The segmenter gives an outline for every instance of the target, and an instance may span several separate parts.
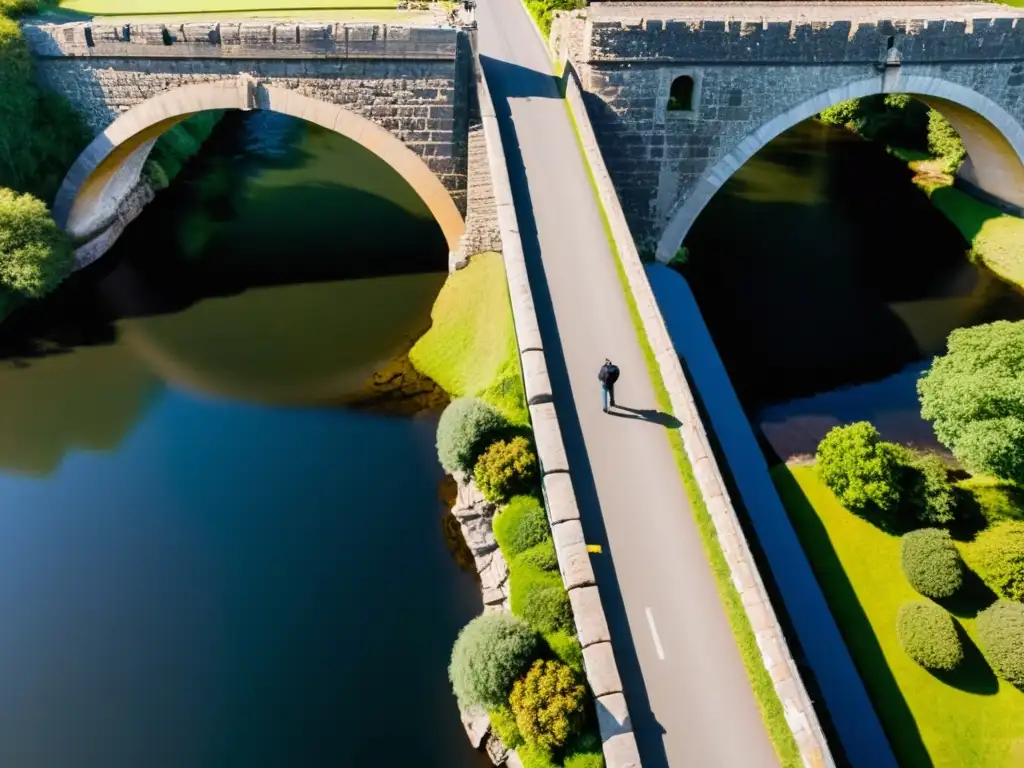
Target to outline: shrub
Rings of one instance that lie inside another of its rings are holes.
[[[605,768],[604,756],[600,750],[595,752],[575,752],[567,757],[564,764],[564,768]]]
[[[22,15],[36,12],[38,5],[37,0],[0,0],[0,13],[12,18],[16,18]]]
[[[963,648],[953,619],[942,607],[923,601],[912,601],[903,604],[899,610],[897,620],[897,636],[902,647],[909,657],[925,668],[946,671],[954,669],[964,659]]]
[[[525,742],[519,730],[514,715],[506,704],[489,711],[489,718],[493,730],[501,740],[503,745],[510,749],[515,749]]]
[[[576,673],[582,675],[584,671],[583,664],[582,647],[577,637],[569,632],[559,632],[547,633],[544,637],[552,654],[555,658],[568,666]]]
[[[953,330],[947,339],[947,354],[936,357],[917,385],[923,418],[932,422],[936,437],[950,449],[963,466],[975,474],[989,474],[1018,483],[1024,483],[1024,321],[999,321],[989,324]]]
[[[1005,598],[1024,603],[1024,522],[1006,521],[993,526],[980,533],[969,552],[971,565],[985,583],[995,592]]]
[[[510,603],[512,612],[541,633],[568,632],[573,630],[573,618],[568,595],[558,574],[554,574],[529,567],[513,568],[511,576],[511,586]]]
[[[524,551],[515,558],[517,563],[527,567],[532,567],[540,570],[553,572],[558,570],[558,562],[553,540],[547,537],[545,540]]]
[[[447,472],[470,472],[478,459],[491,442],[500,438],[509,426],[507,420],[493,408],[478,398],[457,398],[449,404],[441,415],[437,431],[437,447],[440,463]]]
[[[1020,688],[1024,688],[1024,604],[1006,601],[998,601],[978,615],[976,626],[985,656],[996,675],[1002,679]]]
[[[457,697],[464,706],[480,706],[491,709],[504,705],[514,682],[538,655],[540,638],[528,625],[508,613],[486,613],[470,621],[461,631],[454,645],[449,670],[449,676]]]
[[[18,195],[9,189],[0,189],[0,284],[29,298],[39,298],[53,290],[70,272],[73,266],[74,255],[66,236],[57,228],[44,203],[29,195]]]
[[[901,460],[902,456],[900,446],[881,441],[875,427],[867,422],[857,422],[847,426],[835,427],[823,438],[817,449],[817,468],[822,480],[833,492],[844,506],[853,511],[862,511],[873,507],[887,512],[895,509],[900,500]]]
[[[522,763],[524,768],[561,768],[555,760],[551,749],[535,744],[525,743],[517,749],[517,753]]]
[[[901,540],[901,563],[902,569],[910,585],[921,594],[928,597],[939,599],[951,596],[963,585],[963,565],[958,551],[948,531],[930,528],[909,532]]]
[[[928,146],[931,153],[942,160],[948,173],[957,173],[967,154],[966,150],[959,135],[950,123],[941,114],[934,110],[930,110],[928,116]]]
[[[475,484],[488,500],[499,503],[505,501],[514,494],[529,492],[534,486],[537,475],[537,458],[526,437],[518,436],[509,441],[498,441],[491,444],[477,460],[473,473]]]
[[[955,517],[957,498],[952,484],[949,479],[948,468],[942,459],[934,454],[926,454],[914,455],[907,451],[904,463],[904,475],[901,496],[909,514],[922,523],[933,525],[941,525],[953,521]]]
[[[493,521],[493,531],[496,539],[504,554],[511,559],[551,538],[551,532],[544,509],[535,498],[528,496],[516,496],[511,499],[506,507],[497,514]]]
[[[584,686],[578,683],[574,674],[570,668],[558,662],[538,659],[531,667],[526,675],[514,683],[509,701],[521,734],[527,742],[550,748],[556,748],[564,744],[582,722],[584,712],[586,692]]]

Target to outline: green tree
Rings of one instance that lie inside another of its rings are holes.
[[[0,285],[30,298],[39,298],[53,290],[70,272],[73,266],[74,255],[66,236],[57,228],[46,207],[41,201],[27,194],[19,195],[8,189],[0,189]]]
[[[998,321],[990,324],[954,330],[948,338],[946,355],[936,357],[917,385],[923,418],[932,422],[936,436],[970,472],[987,474],[1024,484],[1024,321]]]
[[[895,510],[900,502],[901,462],[903,455],[899,446],[882,441],[876,428],[868,422],[857,422],[852,424],[833,428],[818,445],[817,452],[817,470],[823,481],[835,494],[841,503],[850,510],[859,512],[874,508],[887,512]]]
[[[935,110],[930,110],[928,114],[928,148],[931,153],[942,160],[948,173],[957,173],[965,158],[967,153],[959,135],[947,119]]]
[[[571,669],[560,662],[548,660],[537,660],[524,677],[514,683],[509,701],[522,737],[529,743],[549,748],[560,747],[577,731],[583,720],[586,690],[577,680]]]
[[[936,454],[924,454],[916,455],[906,451],[903,466],[903,474],[901,496],[908,513],[917,520],[927,525],[943,525],[953,521],[956,513],[957,499],[954,487],[949,478],[949,471],[944,461]]]
[[[491,443],[501,438],[509,428],[508,420],[491,406],[477,398],[462,397],[454,399],[443,411],[437,429],[437,448],[439,460],[443,468],[449,472],[471,472],[477,460]]]
[[[488,709],[495,709],[506,703],[514,682],[521,676],[542,648],[541,637],[524,622],[508,613],[493,612],[480,615],[471,621],[461,630],[453,648],[449,669],[449,677],[458,700],[465,706],[481,706]]]

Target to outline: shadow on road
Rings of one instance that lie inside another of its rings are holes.
[[[555,403],[583,525],[589,543],[601,545],[604,553],[594,558],[593,563],[614,644],[614,650],[643,764],[648,768],[669,768],[663,737],[666,731],[652,712],[615,571],[614,557],[609,547],[592,470],[578,417],[544,268],[524,163],[509,103],[510,98],[559,98],[556,77],[481,55],[481,61],[493,98],[501,133],[520,234],[537,315],[544,342],[546,358]],[[625,418],[644,418],[638,415],[620,414]]]
[[[654,409],[637,409],[617,404],[610,407],[608,414],[619,418],[634,419],[645,421],[671,429],[678,429],[683,425],[678,419],[671,415]]]

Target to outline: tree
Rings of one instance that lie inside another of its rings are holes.
[[[493,612],[480,615],[468,623],[461,631],[454,645],[449,670],[449,676],[456,696],[462,705],[495,709],[506,703],[514,682],[521,676],[542,648],[541,639],[526,623],[507,613]]]
[[[817,451],[817,470],[823,481],[846,508],[857,512],[875,508],[887,513],[895,509],[900,501],[901,462],[902,454],[899,446],[881,441],[876,428],[868,422],[857,422],[852,424],[833,428],[819,444]]]
[[[937,437],[970,472],[991,474],[1013,482],[1024,483],[1024,321],[999,321],[989,324],[954,330],[948,338],[946,354],[936,358],[917,384],[922,417],[932,422]]]
[[[930,110],[928,114],[928,147],[930,152],[944,162],[946,173],[955,174],[959,169],[967,154],[966,150],[959,135],[950,123],[938,111]]]
[[[529,743],[549,748],[555,748],[563,745],[582,723],[585,703],[586,689],[578,683],[571,669],[560,662],[548,660],[537,660],[524,677],[514,683],[510,699],[510,704],[522,737]]]
[[[906,450],[903,465],[903,473],[901,497],[909,515],[927,525],[942,525],[952,522],[955,517],[957,501],[955,490],[949,479],[948,469],[944,461],[936,454],[924,454],[916,455]]]
[[[74,255],[68,239],[57,227],[44,204],[39,200],[27,194],[19,195],[8,189],[0,189],[0,285],[30,298],[42,297],[58,286],[73,268]]]

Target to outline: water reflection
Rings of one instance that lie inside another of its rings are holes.
[[[227,116],[195,164],[132,225],[113,251],[44,302],[28,307],[0,326],[0,608],[7,628],[0,639],[0,764],[7,766],[137,768],[417,765],[423,768],[482,768],[486,759],[469,748],[446,677],[447,655],[459,627],[481,608],[478,588],[447,552],[436,491],[441,477],[433,446],[436,412],[399,418],[326,405],[360,398],[373,372],[401,357],[424,328],[443,278],[447,247],[422,203],[391,171],[348,140],[293,120],[257,114]]]

